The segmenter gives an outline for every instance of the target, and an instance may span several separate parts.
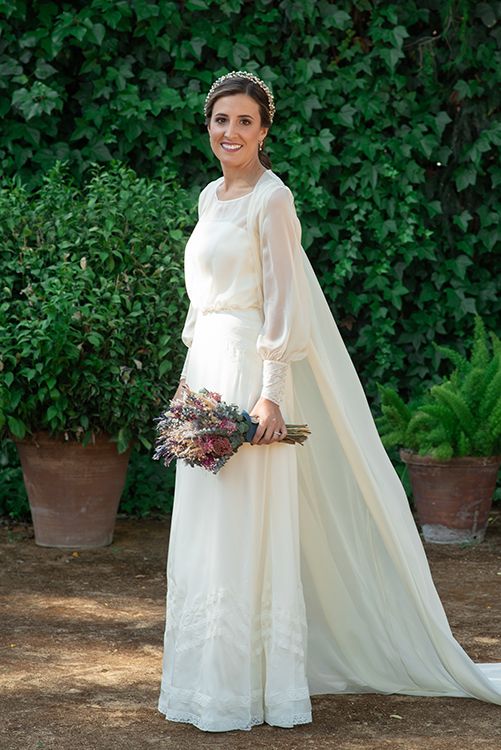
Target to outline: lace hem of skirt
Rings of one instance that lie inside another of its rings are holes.
[[[231,589],[221,587],[189,597],[169,577],[163,672],[159,710],[167,719],[191,724],[204,731],[230,731],[236,729],[248,730],[255,724],[267,723],[274,726],[290,728],[297,724],[311,722],[311,700],[305,672],[307,628],[301,585],[276,601],[269,586],[265,586],[254,609]],[[233,671],[231,679],[222,679],[218,670],[211,676],[200,671],[199,665],[203,663],[206,652],[211,663],[240,664],[242,670]]]
[[[251,717],[250,721],[246,723],[235,722],[215,721],[208,722],[193,714],[187,713],[166,712],[165,719],[172,721],[191,724],[203,731],[214,731],[212,732],[238,730],[249,731],[255,726],[265,723],[264,718],[259,716]],[[309,712],[295,714],[291,716],[284,716],[282,720],[278,722],[267,722],[274,726],[279,726],[285,728],[290,728],[296,725],[310,723],[312,722],[312,714],[310,710]]]
[[[290,688],[281,692],[264,693],[260,689],[249,691],[248,695],[236,695],[226,698],[209,696],[199,691],[172,686],[161,690],[157,709],[169,720],[190,723],[203,731],[230,731],[235,729],[248,730],[255,725],[265,723],[275,726],[289,728],[297,724],[308,723],[312,721],[311,701],[308,687]]]

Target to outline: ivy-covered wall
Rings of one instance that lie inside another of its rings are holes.
[[[368,392],[374,396],[377,379],[414,391],[422,380],[433,380],[437,362],[430,340],[461,344],[472,333],[472,313],[479,312],[491,328],[499,321],[499,202],[501,126],[499,119],[501,3],[458,0],[311,2],[307,0],[189,0],[176,2],[139,0],[94,0],[68,3],[20,2],[0,2],[2,33],[0,44],[0,159],[3,172],[36,183],[55,159],[69,159],[76,175],[83,175],[92,161],[124,160],[142,174],[156,174],[165,162],[174,167],[195,197],[201,186],[219,174],[219,166],[210,151],[201,113],[204,96],[215,76],[240,67],[258,72],[274,89],[278,111],[268,141],[274,169],[295,193],[307,249]]]

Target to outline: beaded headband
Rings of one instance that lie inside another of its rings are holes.
[[[233,71],[220,77],[213,83],[206,97],[204,105],[204,115],[207,116],[207,107],[208,101],[213,92],[217,89],[222,82],[231,78],[240,77],[247,78],[256,84],[266,93],[268,100],[268,110],[270,118],[270,122],[273,122],[275,111],[274,97],[270,89],[263,81],[253,74],[246,71]]]

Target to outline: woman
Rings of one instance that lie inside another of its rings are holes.
[[[301,242],[301,231],[290,189],[272,172],[262,147],[276,110],[271,92],[259,78],[244,71],[234,71],[214,82],[204,106],[211,147],[221,164],[223,176],[207,185],[199,197],[199,220],[185,250],[185,276],[190,305],[181,338],[188,348],[177,398],[185,381],[194,390],[206,387],[255,416],[260,423],[252,444],[244,445],[216,476],[178,460],[167,569],[168,591],[162,686],[158,708],[169,720],[191,723],[207,732],[249,728],[263,722],[285,728],[311,721],[311,694],[371,692],[472,697],[501,704],[501,665],[474,665],[450,631],[402,485],[382,445],[362,387]],[[301,448],[282,444],[288,422],[307,422],[313,434]]]

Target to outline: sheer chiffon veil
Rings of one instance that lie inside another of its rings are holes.
[[[436,589],[404,489],[378,435],[367,398],[314,271],[299,239],[295,262],[303,283],[302,308],[311,321],[306,356],[290,363],[294,388],[294,419],[310,424],[311,438],[297,448],[300,503],[301,571],[308,621],[308,678],[311,694],[372,692],[430,696],[472,697],[501,705],[501,663],[475,664],[454,637]],[[261,181],[252,198],[248,221],[259,232],[259,212],[277,186],[285,183],[269,170],[269,179]]]

